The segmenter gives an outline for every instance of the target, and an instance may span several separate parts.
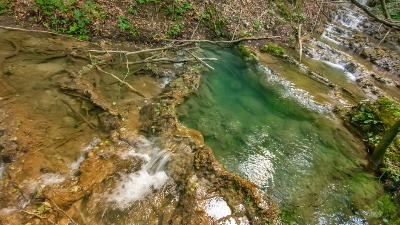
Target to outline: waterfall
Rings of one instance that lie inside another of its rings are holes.
[[[133,202],[142,200],[153,193],[154,190],[161,189],[169,179],[169,177],[165,170],[167,165],[170,160],[170,156],[167,151],[163,151],[151,144],[145,146],[151,150],[150,154],[136,152],[141,149],[132,148],[127,155],[131,157],[139,157],[146,163],[137,171],[131,173],[123,174],[117,182],[116,187],[111,194],[107,196],[107,201],[114,203],[117,208],[125,209],[129,207]]]

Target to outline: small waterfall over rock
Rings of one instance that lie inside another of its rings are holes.
[[[131,173],[122,174],[117,182],[116,187],[107,198],[109,202],[114,203],[115,206],[122,209],[129,208],[133,202],[142,200],[151,195],[153,191],[162,188],[165,183],[170,179],[166,171],[166,166],[170,159],[169,153],[161,150],[150,143],[146,143],[146,139],[145,142],[141,147],[148,147],[146,148],[152,152],[148,153],[138,153],[138,149],[131,148],[126,155],[122,157],[138,157],[142,159],[144,163],[139,170]],[[139,150],[143,152],[143,148]]]

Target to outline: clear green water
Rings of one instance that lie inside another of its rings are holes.
[[[187,126],[200,131],[204,135],[206,143],[212,148],[218,160],[230,170],[252,181],[274,198],[283,210],[282,217],[286,222],[293,221],[298,224],[363,224],[366,220],[371,224],[378,224],[382,215],[376,212],[376,201],[383,191],[376,178],[364,173],[362,165],[366,164],[366,155],[359,142],[328,115],[319,113],[304,107],[292,98],[279,82],[267,82],[268,75],[253,65],[246,65],[230,49],[205,49],[205,56],[219,58],[218,62],[210,64],[216,69],[205,74],[198,92],[192,96],[178,109],[181,122]]]

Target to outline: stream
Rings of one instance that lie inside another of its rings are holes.
[[[330,111],[335,104],[346,105],[352,104],[368,97],[374,98],[373,91],[363,89],[356,81],[375,73],[396,80],[391,74],[385,73],[369,62],[355,55],[340,41],[350,37],[364,18],[356,12],[341,9],[334,21],[326,26],[321,36],[311,40],[305,44],[305,57],[302,68],[270,55],[264,54],[259,56],[260,65],[245,64],[235,51],[231,49],[202,46],[204,56],[218,58],[218,63],[209,63],[215,70],[206,73],[197,93],[190,97],[179,109],[180,119],[182,123],[189,127],[200,131],[218,159],[227,169],[251,181],[261,188],[279,204],[282,210],[281,219],[288,224],[383,224],[386,220],[381,208],[384,194],[378,178],[364,172],[368,157],[362,143],[345,129]],[[308,77],[305,70],[314,72],[324,77],[339,87],[343,87],[349,91],[335,93],[326,86]],[[396,87],[388,85],[381,89],[391,96],[398,99],[400,93]]]
[[[99,49],[138,50],[132,43],[108,44],[100,45],[45,33],[0,29],[0,224],[94,224],[98,225],[155,224],[263,224],[267,221],[279,224],[384,224],[392,219],[386,213],[390,200],[378,178],[364,171],[369,159],[363,143],[346,129],[333,112],[336,106],[348,107],[364,99],[374,99],[383,94],[399,99],[399,77],[381,69],[356,54],[349,48],[365,18],[357,11],[340,8],[337,15],[320,36],[312,38],[304,43],[304,56],[301,63],[296,62],[297,52],[287,50],[287,56],[279,57],[268,54],[258,54],[258,64],[244,63],[235,48],[225,48],[214,45],[198,45],[195,54],[219,59],[208,63],[215,68],[201,75],[199,66],[190,63],[142,64],[134,61],[142,61],[158,55],[138,54],[125,55],[105,53]],[[162,53],[163,57],[179,59],[192,56],[171,48]],[[275,202],[280,207],[280,220],[275,218],[278,212]]]

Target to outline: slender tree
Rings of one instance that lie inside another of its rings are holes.
[[[380,18],[372,12],[371,12],[367,6],[362,4],[357,0],[350,0],[350,2],[362,10],[368,15],[377,21],[389,27],[391,27],[397,30],[400,30],[400,23],[391,21],[390,19],[382,19]],[[384,4],[385,6],[387,5],[385,4]],[[386,1],[382,1],[384,2]],[[381,0],[380,1],[382,2]]]
[[[378,145],[374,151],[372,157],[372,161],[375,166],[379,165],[382,161],[387,150],[389,146],[393,141],[399,132],[400,130],[400,119],[396,122],[384,133],[382,138]]]
[[[382,7],[385,18],[390,20],[391,19],[389,14],[388,11],[386,3],[386,0],[380,0],[380,3]]]

